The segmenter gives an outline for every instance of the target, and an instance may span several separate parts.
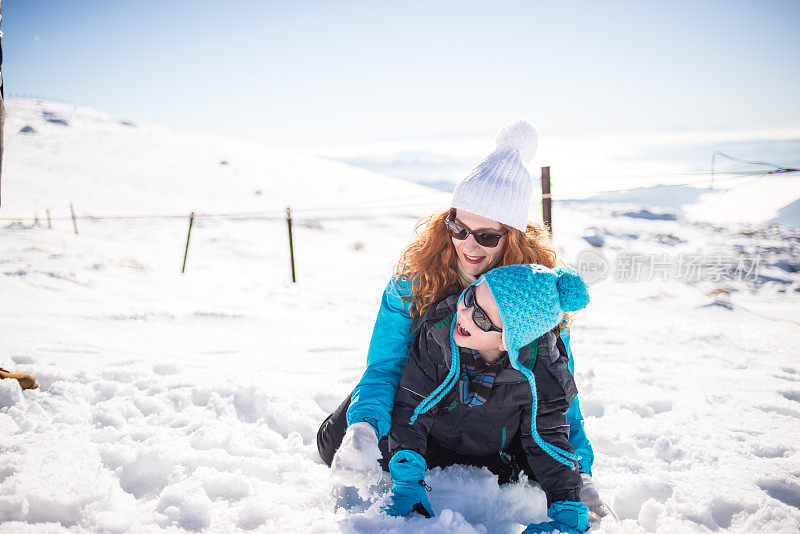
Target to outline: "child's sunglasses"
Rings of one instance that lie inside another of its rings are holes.
[[[451,237],[460,240],[466,240],[471,233],[479,245],[489,248],[493,248],[497,246],[502,236],[509,232],[505,231],[501,233],[479,231],[474,231],[456,222],[453,212],[445,220],[445,224]]]
[[[474,289],[475,286],[470,285],[465,292],[463,300],[466,307],[468,308],[473,307],[472,320],[482,330],[486,332],[496,331],[497,332],[502,332],[502,329],[493,324],[486,313],[477,303],[475,298]]]

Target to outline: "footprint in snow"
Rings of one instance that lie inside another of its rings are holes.
[[[720,527],[726,529],[730,527],[736,514],[743,512],[754,513],[757,508],[750,504],[746,504],[724,497],[717,497],[711,503],[711,516],[715,523]]]
[[[779,393],[785,398],[792,401],[796,402],[800,402],[800,391],[780,391]]]
[[[777,500],[793,508],[800,509],[800,486],[793,483],[781,480],[763,479],[757,483],[760,489],[772,498]]]
[[[756,408],[762,411],[770,413],[774,413],[795,418],[800,418],[800,412],[791,409],[778,406],[763,405],[761,406],[756,406]]]
[[[753,452],[756,457],[769,459],[770,458],[784,458],[790,455],[793,451],[791,448],[780,444],[772,444],[768,445],[758,445],[753,447]]]
[[[772,375],[776,378],[783,380],[792,382],[796,382],[800,381],[800,378],[797,373],[793,368],[785,367],[780,369],[784,374],[778,374]]]

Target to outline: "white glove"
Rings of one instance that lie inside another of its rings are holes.
[[[357,487],[368,487],[376,484],[381,480],[382,470],[378,461],[382,455],[378,446],[378,439],[374,429],[368,422],[359,422],[349,425],[340,446],[334,455],[331,466],[332,473],[343,485]]]
[[[598,521],[608,515],[612,516],[618,522],[619,520],[614,511],[605,503],[601,499],[598,492],[595,487],[591,476],[586,473],[581,473],[581,477],[583,484],[580,494],[580,501],[589,508],[591,522]]]

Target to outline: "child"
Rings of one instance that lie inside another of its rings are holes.
[[[553,328],[560,322],[563,312],[576,311],[589,303],[587,289],[579,275],[569,268],[550,269],[540,265],[512,265],[489,270],[459,296],[452,296],[427,310],[413,325],[419,330],[409,352],[395,400],[389,437],[390,471],[393,481],[391,503],[384,510],[391,515],[406,515],[415,511],[430,518],[433,514],[424,484],[424,471],[429,467],[473,462],[464,459],[503,458],[512,447],[510,436],[521,435],[522,468],[539,482],[546,495],[550,522],[530,525],[525,532],[584,532],[588,527],[588,508],[580,502],[581,478],[576,457],[568,440],[569,427],[565,414],[577,392],[566,358],[556,349]],[[491,468],[488,462],[474,462]]]

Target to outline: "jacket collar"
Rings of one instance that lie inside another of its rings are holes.
[[[452,294],[443,300],[431,306],[420,316],[413,319],[410,329],[411,334],[415,334],[424,323],[430,322],[434,324],[434,330],[439,330],[436,326],[443,320],[455,313],[457,306],[458,299],[461,294]],[[447,330],[448,342],[449,344],[449,327]]]

